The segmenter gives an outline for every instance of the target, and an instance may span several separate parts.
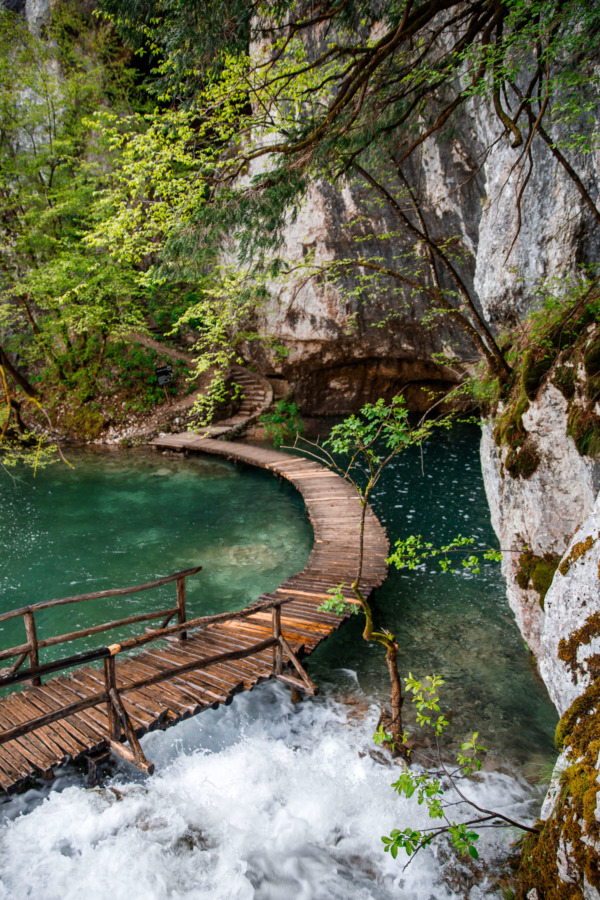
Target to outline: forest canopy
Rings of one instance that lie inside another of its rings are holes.
[[[318,3],[169,0],[101,0],[94,15],[85,15],[71,2],[59,3],[41,34],[30,33],[22,19],[4,9],[0,15],[0,224],[0,357],[4,411],[0,427],[17,442],[35,423],[42,399],[53,411],[66,396],[93,404],[106,355],[133,330],[193,328],[200,369],[225,369],[248,342],[271,339],[257,328],[255,313],[276,283],[289,278],[316,279],[365,304],[384,285],[407,303],[418,297],[433,324],[442,317],[452,322],[496,376],[508,380],[511,368],[473,290],[469,252],[456,234],[446,232],[427,206],[414,176],[414,162],[432,141],[449,139],[457,116],[484,103],[498,124],[494,140],[513,147],[517,210],[534,182],[535,144],[541,142],[575,186],[593,223],[600,223],[597,195],[577,165],[597,147],[600,5],[592,0],[404,0],[342,0]],[[353,250],[326,263],[315,254],[290,260],[282,250],[286,229],[301,208],[311,183],[359,184],[365,200],[352,226]],[[385,209],[395,226],[373,236],[371,223],[375,209]],[[373,253],[364,236],[373,237],[382,249]],[[24,426],[25,409],[34,417]]]

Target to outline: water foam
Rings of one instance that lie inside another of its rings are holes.
[[[475,898],[494,895],[489,876],[505,852],[512,837],[487,833],[481,838],[483,863],[464,863],[442,846],[425,849],[403,873],[403,861],[383,852],[380,836],[393,828],[431,824],[416,802],[400,800],[389,786],[397,771],[374,752],[372,736],[379,710],[352,687],[353,708],[327,690],[324,697],[292,707],[287,690],[270,683],[236,698],[231,708],[208,712],[164,733],[151,733],[143,740],[146,755],[156,763],[158,774],[148,780],[124,766],[100,789],[85,790],[79,775],[67,769],[54,789],[30,790],[0,807],[0,898],[42,897],[46,900],[150,900],[166,898],[209,898],[213,900],[352,900]],[[524,816],[533,813],[531,788],[503,774],[489,772],[480,783],[468,788],[480,803]]]

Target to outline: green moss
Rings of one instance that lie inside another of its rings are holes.
[[[571,400],[575,394],[575,377],[576,373],[573,365],[565,365],[557,367],[553,376],[552,382],[564,396],[567,401]]]
[[[567,433],[574,439],[577,449],[580,454],[594,457],[600,453],[600,419],[593,409],[574,405],[569,414],[567,424]]]
[[[519,566],[516,577],[519,585],[522,589],[533,588],[538,594],[540,606],[544,609],[544,600],[560,561],[560,555],[548,553],[543,556],[536,556],[531,550],[525,550],[519,558]]]
[[[600,678],[600,654],[589,655],[583,660],[579,662],[578,653],[580,647],[590,644],[593,638],[600,636],[600,613],[593,613],[586,621],[583,626],[572,633],[568,639],[563,638],[559,643],[558,656],[567,666],[571,671],[574,682],[578,673],[587,674],[593,679]]]
[[[600,335],[589,336],[589,325],[600,320],[600,289],[587,283],[581,285],[562,298],[548,295],[544,308],[533,314],[517,336],[513,333],[510,359],[513,369],[510,381],[504,385],[505,410],[497,420],[494,434],[496,445],[509,447],[505,462],[505,471],[514,478],[530,478],[539,464],[539,456],[533,444],[529,443],[527,431],[523,423],[523,416],[543,385],[550,380],[569,403],[568,432],[573,438],[580,454],[593,457],[600,454],[600,417],[596,414],[595,405],[600,396]],[[578,376],[583,362],[587,379],[578,386]]]
[[[83,406],[69,410],[64,417],[63,424],[79,438],[87,440],[95,440],[100,434],[106,424],[105,420],[101,413],[95,409],[87,406]]]
[[[593,841],[598,839],[600,828],[595,815],[597,796],[599,791],[597,763],[600,746],[600,682],[595,682],[583,695],[579,697],[561,719],[556,732],[557,747],[567,749],[567,766],[561,778],[561,789],[552,814],[545,822],[538,821],[539,830],[537,834],[527,836],[523,843],[518,873],[518,888],[516,896],[521,900],[525,900],[530,890],[535,887],[543,900],[574,900],[583,896],[583,878],[596,888],[600,887],[600,873],[598,857]],[[569,847],[569,853],[579,873],[579,880],[566,883],[560,880],[557,864],[557,853],[566,843]]]
[[[559,566],[559,571],[561,575],[566,576],[568,572],[574,563],[588,552],[594,545],[600,536],[600,535],[595,538],[591,534],[583,541],[575,543],[568,555]]]
[[[527,351],[523,359],[522,376],[522,384],[526,395],[531,401],[536,396],[537,392],[554,361],[554,355],[548,350],[540,352],[537,347],[535,350]]]
[[[540,456],[531,441],[526,441],[522,447],[516,446],[510,450],[504,462],[504,466],[506,470],[512,478],[518,478],[527,479],[531,477],[538,467],[540,462]]]
[[[506,411],[500,418],[494,432],[495,441],[498,446],[505,444],[512,446],[523,442],[527,436],[527,432],[521,419],[529,407],[529,400],[525,394],[521,394],[515,403],[511,404]]]

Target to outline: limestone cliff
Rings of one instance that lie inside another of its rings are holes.
[[[531,891],[536,890],[538,897],[579,897],[595,900],[600,896],[600,871],[598,865],[600,853],[600,740],[600,568],[600,497],[590,514],[568,545],[546,597],[544,622],[541,638],[540,670],[554,703],[562,715],[556,734],[557,748],[561,751],[541,814],[540,835],[527,839],[520,868],[521,896],[531,897]]]
[[[482,467],[493,527],[504,550],[502,568],[507,584],[508,599],[524,638],[541,665],[544,658],[542,648],[541,635],[544,625],[544,600],[531,583],[524,587],[519,584],[522,556],[528,549],[538,560],[550,556],[561,557],[574,533],[591,512],[600,486],[600,463],[578,453],[573,437],[567,435],[567,401],[550,381],[542,387],[539,397],[523,415],[522,420],[540,462],[528,478],[511,476],[505,465],[510,449],[506,446],[497,446],[494,434],[494,425],[488,422],[483,425],[481,448]]]
[[[404,174],[418,190],[419,202],[431,234],[438,240],[454,239],[454,252],[461,255],[464,280],[476,303],[497,332],[517,326],[540,299],[538,292],[543,280],[575,274],[580,266],[600,259],[593,219],[574,182],[541,139],[534,139],[531,149],[534,176],[517,203],[524,177],[522,151],[511,146],[489,101],[482,98],[465,103],[449,130],[427,140]],[[282,359],[258,349],[248,351],[267,374],[284,377],[290,384],[304,413],[350,412],[361,403],[403,388],[410,404],[420,409],[426,402],[421,388],[449,387],[460,379],[463,370],[478,354],[465,335],[445,317],[428,317],[426,300],[416,292],[382,283],[374,290],[356,291],[356,282],[333,284],[302,275],[272,287],[270,301],[261,309],[261,327],[283,345],[287,355]],[[385,264],[414,250],[414,242],[403,232],[391,210],[379,203],[363,180],[357,179],[344,184],[312,183],[298,216],[287,228],[283,255],[298,265],[312,253],[315,263],[369,256],[380,257]],[[598,152],[576,158],[583,186],[597,199],[600,156]],[[391,163],[382,179],[392,193],[400,189]],[[445,352],[456,364],[441,365],[435,356]],[[380,239],[394,232],[393,241]]]

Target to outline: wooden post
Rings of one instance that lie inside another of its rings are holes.
[[[277,641],[277,643],[273,649],[273,672],[277,675],[281,674],[282,670],[282,658],[281,635],[281,606],[278,604],[272,608],[273,636]]]
[[[116,669],[114,655],[104,659],[104,667],[106,691],[110,699],[111,691],[116,690]],[[111,736],[112,741],[119,741],[121,733],[121,729],[117,712],[114,708],[113,704],[109,699],[108,706],[108,714]]]
[[[33,611],[24,612],[24,621],[27,640],[30,645],[29,654],[29,660],[30,668],[37,668],[39,665],[39,660],[38,641]],[[32,679],[33,686],[41,686],[41,681],[40,676]]]
[[[181,578],[178,578],[176,582],[177,593],[178,625],[184,624],[186,621],[186,584],[185,577]],[[188,635],[186,631],[182,631],[179,635],[180,640],[185,641]]]

